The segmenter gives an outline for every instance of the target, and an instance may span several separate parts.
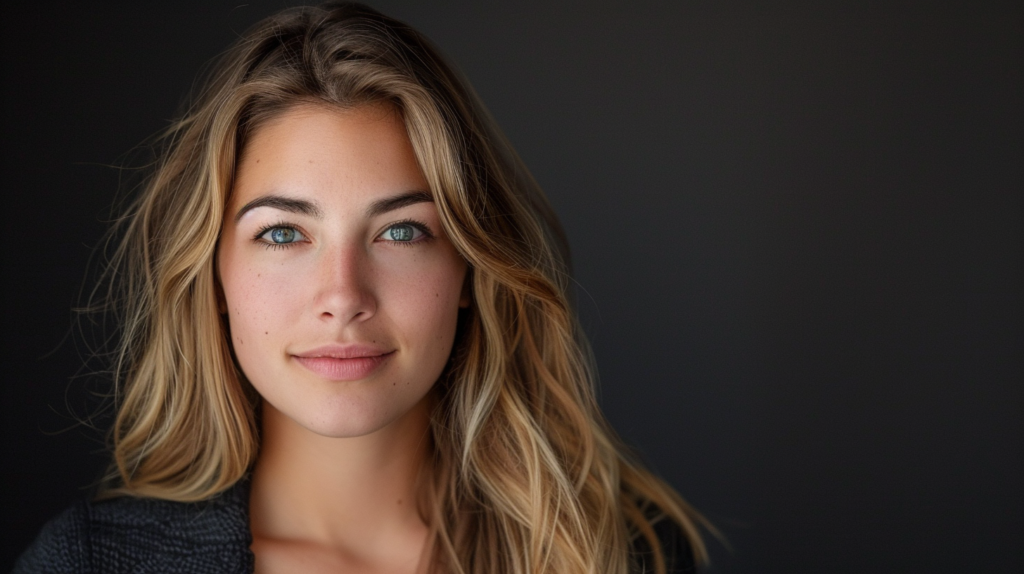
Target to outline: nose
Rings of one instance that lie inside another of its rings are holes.
[[[376,313],[377,301],[374,293],[372,273],[366,252],[358,246],[340,246],[333,249],[325,249],[318,263],[319,270],[318,279],[319,283],[314,303],[317,314],[322,321],[336,322],[343,326],[353,322],[366,321]]]

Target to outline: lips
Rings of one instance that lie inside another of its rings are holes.
[[[333,381],[355,381],[365,378],[370,375],[391,358],[395,351],[368,345],[331,345],[292,355],[293,358],[305,368],[323,378]]]

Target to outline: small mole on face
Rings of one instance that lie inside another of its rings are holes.
[[[270,333],[267,331],[265,331],[265,335],[267,335]]]

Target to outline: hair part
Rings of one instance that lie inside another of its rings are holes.
[[[672,488],[637,463],[603,418],[595,397],[595,374],[589,348],[570,303],[568,245],[547,199],[477,98],[425,38],[410,27],[355,3],[288,9],[254,26],[223,56],[195,105],[165,133],[165,153],[125,220],[124,237],[108,268],[112,304],[123,310],[121,340],[114,366],[118,412],[111,436],[114,458],[108,495],[125,494],[183,501],[204,500],[230,487],[248,473],[258,453],[257,397],[233,358],[225,319],[218,310],[215,251],[239,155],[256,129],[298,105],[344,109],[385,103],[401,115],[415,154],[433,195],[445,233],[468,263],[473,302],[463,315],[451,359],[437,386],[438,404],[432,417],[433,473],[425,492],[426,518],[435,531],[434,567],[450,572],[541,573],[629,572],[639,566],[630,563],[629,546],[639,536],[652,548],[656,572],[665,572],[665,559],[652,525],[667,519],[681,526],[698,561],[708,558],[697,524],[711,528]]]

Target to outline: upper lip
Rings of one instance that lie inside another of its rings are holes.
[[[393,351],[376,345],[366,344],[357,344],[330,344],[294,354],[294,356],[302,358],[325,358],[346,359],[372,357],[388,354]]]

